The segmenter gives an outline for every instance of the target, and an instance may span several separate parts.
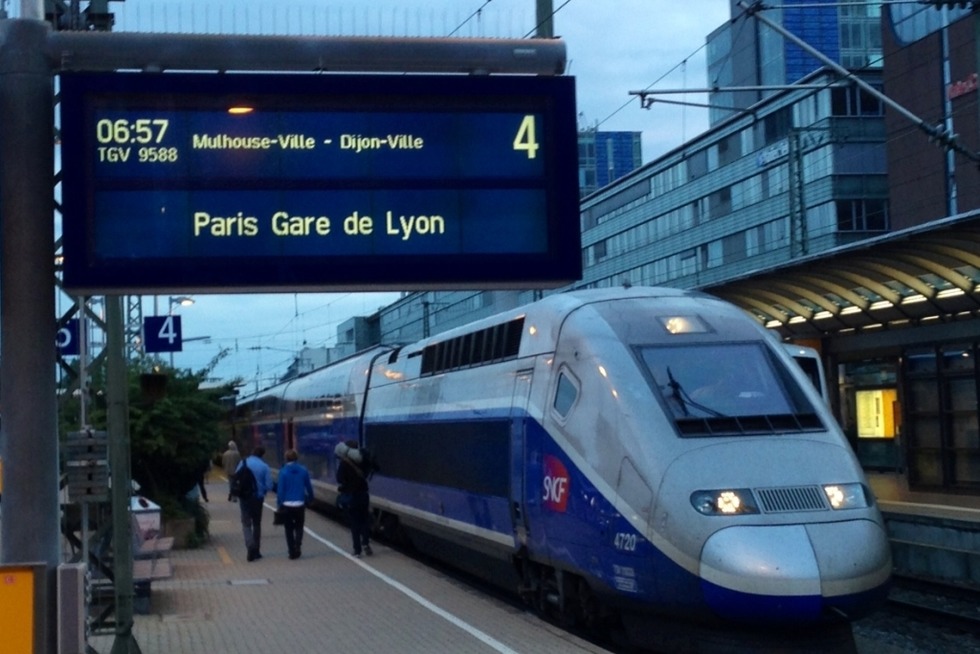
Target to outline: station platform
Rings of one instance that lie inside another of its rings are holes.
[[[213,654],[265,654],[278,651],[303,653],[350,651],[368,653],[526,654],[562,652],[572,654],[615,652],[584,640],[522,609],[377,542],[372,544],[374,556],[353,558],[347,527],[314,511],[308,511],[301,559],[289,560],[282,528],[272,526],[273,495],[269,494],[263,514],[262,559],[247,563],[237,504],[226,501],[227,482],[217,479],[208,485],[211,538],[199,549],[174,549],[167,554],[173,565],[173,577],[152,583],[149,612],[135,616],[134,636],[142,654],[185,652]],[[903,650],[855,633],[856,654],[903,654]],[[110,654],[116,636],[96,635],[87,642],[93,653]]]
[[[913,491],[908,488],[903,474],[870,473],[868,480],[882,514],[892,547],[893,567],[895,575],[971,588],[980,588],[980,496]]]
[[[909,515],[917,515],[976,523],[980,523],[980,496],[914,491],[908,488],[905,476],[898,474],[869,472],[866,476],[882,512]]]
[[[216,478],[209,486],[210,540],[198,549],[173,550],[167,554],[173,565],[173,577],[152,583],[149,612],[135,616],[134,638],[143,654],[182,652],[217,654],[266,654],[270,652],[362,652],[510,654],[515,653],[595,653],[607,651],[537,618],[532,614],[477,590],[380,543],[373,543],[374,556],[357,559],[352,556],[349,531],[342,524],[308,510],[301,559],[289,560],[282,528],[272,526],[274,495],[268,495],[263,516],[261,560],[247,562],[237,503],[227,502],[227,482]],[[100,654],[111,653],[115,635],[90,636],[89,647]]]

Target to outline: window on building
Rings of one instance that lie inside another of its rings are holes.
[[[766,145],[774,143],[779,140],[787,137],[792,126],[792,118],[791,107],[785,107],[768,115],[763,118],[763,125]]]
[[[719,141],[717,145],[719,164],[722,166],[726,166],[737,160],[742,156],[741,143],[741,138],[742,132],[736,132]]]
[[[744,232],[745,242],[745,248],[746,256],[750,257],[761,253],[761,228],[757,227],[756,228],[752,228]]]
[[[800,158],[801,171],[804,183],[808,183],[814,181],[822,179],[831,175],[835,172],[832,166],[832,151],[829,146],[822,148],[803,152]],[[805,144],[802,149],[805,150]]]
[[[788,217],[783,217],[763,225],[763,237],[762,241],[764,250],[770,251],[789,246],[789,232]]]
[[[756,148],[753,128],[751,127],[739,131],[740,145],[740,152],[744,155],[755,151]]]
[[[842,232],[863,231],[888,231],[890,223],[887,200],[875,199],[862,199],[858,200],[843,200],[837,201],[837,229]]]
[[[600,262],[607,256],[606,251],[606,241],[604,240],[598,242],[592,246],[593,251],[594,255],[593,258],[595,262]]]
[[[698,252],[696,248],[679,254],[679,271],[680,275],[691,275],[698,272]]]
[[[834,88],[831,92],[831,108],[833,116],[882,116],[884,112],[883,103],[876,97],[859,88],[852,86]]]
[[[740,233],[725,236],[720,242],[722,250],[721,260],[724,262],[730,263],[744,259],[746,255],[745,242],[743,235]]]
[[[833,157],[834,163],[834,172],[838,174],[871,174],[876,173],[883,174],[887,173],[886,148],[884,143],[843,143],[834,145]]]
[[[980,440],[976,439],[979,430],[977,417],[978,389],[976,364],[977,356],[976,343],[946,344],[938,348],[917,348],[907,351],[903,358],[906,414],[907,420],[903,428],[908,455],[910,485],[922,488],[932,487],[976,492],[980,487]]]
[[[729,215],[732,209],[732,200],[730,187],[726,187],[716,191],[708,196],[710,219],[717,219]]]
[[[710,172],[717,170],[719,166],[719,143],[714,143],[706,149],[707,157],[707,170]]]
[[[706,249],[706,268],[712,268],[720,266],[724,263],[724,259],[723,252],[724,248],[721,240],[716,240],[707,244]]]
[[[689,180],[697,179],[705,175],[708,169],[708,160],[706,150],[702,150],[691,154],[686,160]]]
[[[789,180],[788,167],[786,164],[781,164],[771,168],[766,171],[763,181],[765,192],[764,194],[766,198],[771,198],[787,192]]]

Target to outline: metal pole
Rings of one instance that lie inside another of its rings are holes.
[[[44,17],[44,0],[21,0],[20,6],[21,8],[20,14],[22,19],[29,19],[42,20]]]
[[[133,654],[141,651],[132,632],[134,608],[132,529],[130,506],[131,472],[128,413],[128,376],[126,365],[122,297],[115,295],[106,297],[106,316],[107,388],[109,457],[111,489],[114,589],[116,624],[115,638],[110,654]]]
[[[554,15],[553,4],[553,0],[537,0],[536,9],[536,31],[535,38],[549,39],[554,37],[553,17]]]
[[[39,20],[0,20],[0,226],[0,385],[2,389],[4,486],[0,560],[6,563],[38,562],[45,565],[46,613],[36,619],[48,652],[57,652],[57,567],[60,562],[59,497],[59,464],[57,427],[55,334],[53,155],[53,89],[51,72],[43,53],[49,26]]]
[[[974,74],[980,75],[980,7],[975,2],[973,6],[974,24],[974,33],[975,65]],[[977,127],[978,132],[974,142],[976,148],[980,151],[980,102],[977,103],[978,108]],[[980,91],[977,91],[978,95],[980,95]]]

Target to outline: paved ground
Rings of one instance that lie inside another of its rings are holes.
[[[374,556],[356,560],[349,553],[349,534],[343,526],[308,510],[302,558],[289,561],[282,529],[272,526],[271,504],[264,512],[262,560],[247,563],[237,504],[226,502],[224,481],[209,485],[210,541],[201,549],[171,551],[174,578],[153,584],[149,614],[135,616],[134,638],[142,654],[202,653],[213,654],[357,652],[362,653],[437,654],[596,653],[608,651],[582,640],[525,612],[377,543]],[[856,637],[857,654],[903,654],[920,650],[897,648],[870,633]],[[97,654],[110,654],[115,636],[93,636],[88,643]]]
[[[135,616],[134,637],[143,654],[202,653],[212,654],[350,652],[369,654],[378,652],[478,654],[507,653],[600,652],[604,651],[503,602],[496,600],[382,545],[374,544],[374,556],[357,560],[348,554],[349,534],[341,525],[308,511],[302,558],[288,560],[283,529],[272,526],[272,510],[264,510],[262,560],[247,563],[237,506],[224,500],[226,486],[220,481],[209,487],[210,541],[203,548],[170,552],[175,574],[172,579],[153,583],[149,614]],[[115,636],[93,636],[88,643],[99,654],[111,652]]]

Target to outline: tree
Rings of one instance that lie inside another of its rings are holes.
[[[131,363],[129,369],[129,422],[132,477],[140,485],[141,493],[168,511],[181,506],[183,499],[195,486],[202,466],[206,465],[225,442],[223,427],[227,411],[221,399],[233,394],[234,382],[207,389],[204,384],[214,367],[227,352],[223,351],[203,370],[197,372],[170,368],[158,360],[139,360]],[[88,422],[96,429],[106,429],[106,408],[102,393],[95,392]],[[79,429],[78,423],[77,398],[62,403],[62,428],[65,432]],[[97,368],[92,371],[93,388],[104,388],[104,368]]]

